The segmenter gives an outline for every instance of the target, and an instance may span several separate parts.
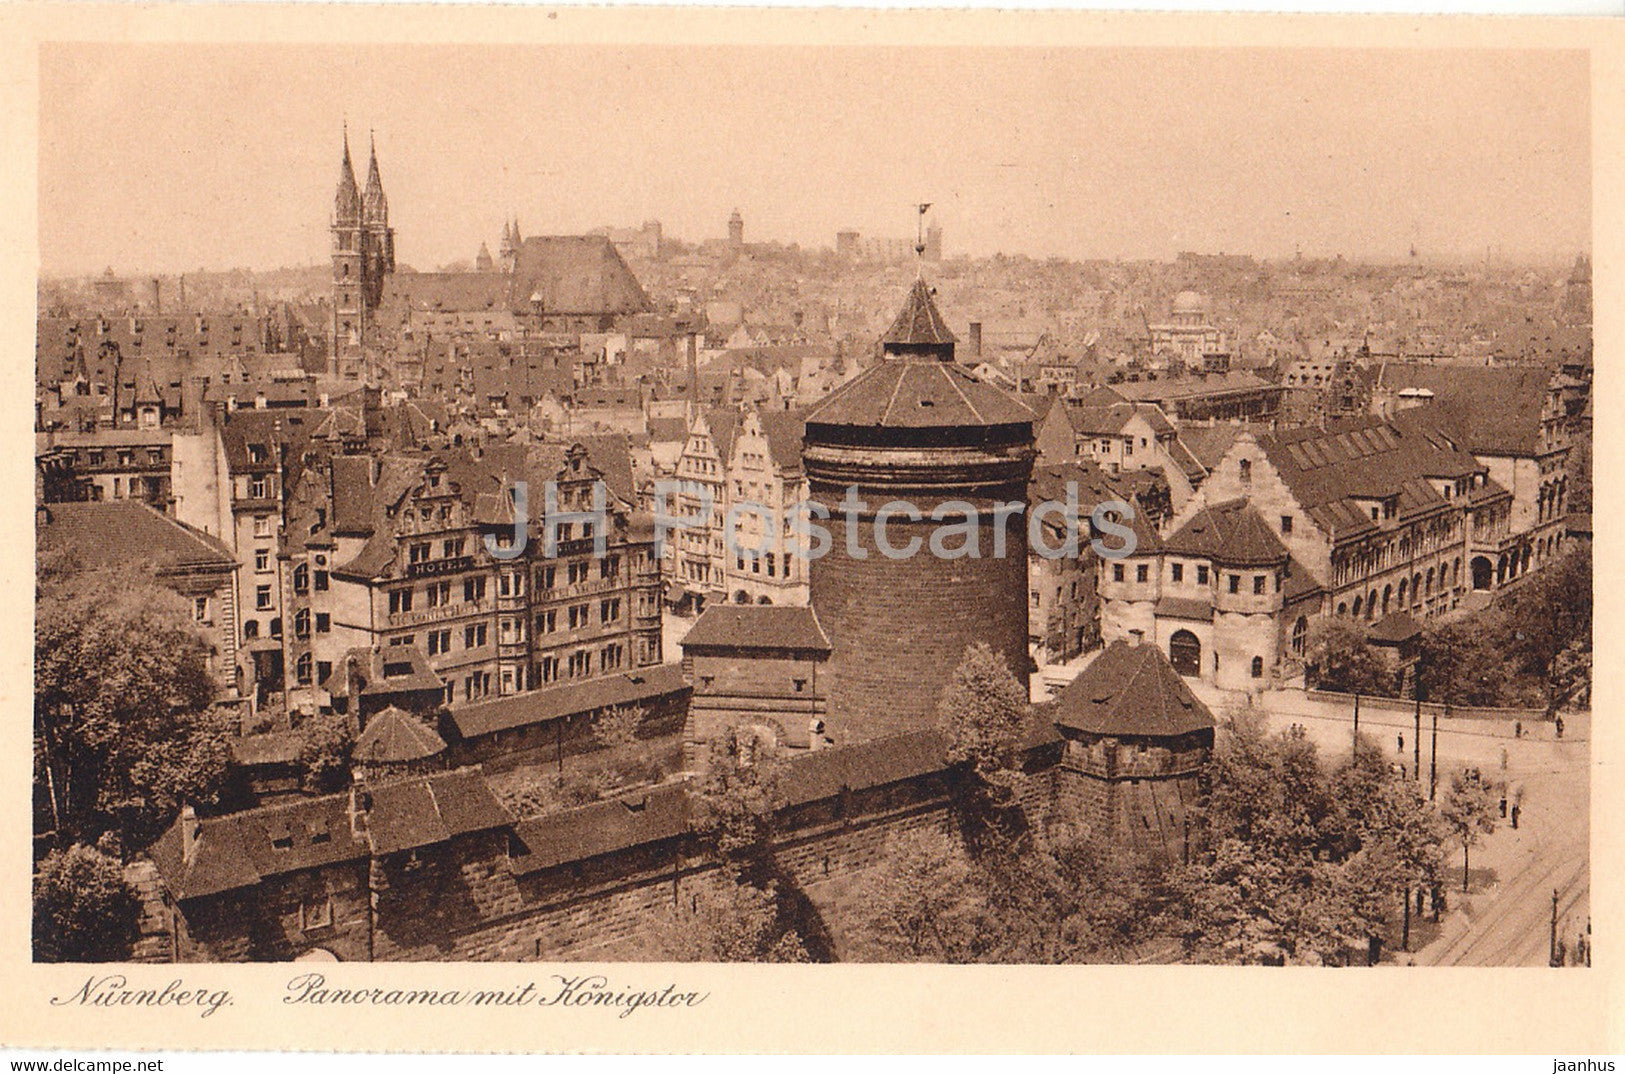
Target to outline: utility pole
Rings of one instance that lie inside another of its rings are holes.
[[[1415,722],[1413,743],[1414,757],[1414,772],[1416,781],[1420,784],[1420,743],[1422,688],[1421,681],[1422,659],[1419,653],[1413,663],[1413,695],[1415,699]]]
[[[1353,721],[1353,737],[1351,747],[1351,756],[1357,754],[1359,727],[1360,693],[1357,690],[1354,694]]]
[[[1561,965],[1558,954],[1558,917],[1559,895],[1558,891],[1555,887],[1552,892],[1552,906],[1550,926],[1549,955],[1549,965],[1555,967]]]
[[[1430,772],[1429,801],[1435,801],[1437,777],[1437,757],[1438,715],[1436,710],[1432,715],[1432,725],[1430,751]]]

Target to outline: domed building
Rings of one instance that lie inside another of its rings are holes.
[[[916,281],[882,343],[883,361],[837,390],[807,414],[803,458],[811,498],[829,511],[827,553],[810,557],[810,601],[831,644],[827,687],[829,736],[840,745],[934,724],[939,697],[970,644],[985,641],[1025,684],[1029,668],[1027,611],[1028,545],[1025,513],[1009,512],[1005,525],[995,527],[995,505],[1022,505],[1035,458],[1033,414],[1019,402],[954,364],[955,342],[922,279]],[[876,517],[894,500],[911,506],[893,508],[878,526]]]
[[[1153,355],[1169,360],[1177,360],[1190,369],[1207,369],[1220,365],[1228,368],[1228,362],[1218,362],[1216,357],[1227,354],[1225,333],[1210,323],[1211,305],[1206,296],[1191,290],[1185,290],[1176,295],[1171,304],[1169,322],[1149,326],[1150,342]]]

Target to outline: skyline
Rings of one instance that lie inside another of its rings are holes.
[[[1561,263],[1590,250],[1590,100],[1586,54],[1556,51],[833,48],[162,46],[49,45],[41,50],[40,249],[42,275],[164,273],[324,264],[344,121],[360,172],[373,129],[402,263],[423,270],[472,258],[483,241],[495,252],[504,219],[516,214],[527,236],[660,220],[668,235],[691,242],[720,237],[735,206],[746,219],[746,239],[829,247],[842,227],[879,237],[911,237],[915,202],[932,202],[948,254],[1167,260],[1180,250],[1399,261],[1415,244],[1424,260],[1477,260],[1492,246],[1504,260]]]

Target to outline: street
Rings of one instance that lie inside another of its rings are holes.
[[[1420,933],[1426,945],[1414,953],[1394,952],[1397,961],[1428,965],[1540,966],[1548,965],[1553,889],[1558,891],[1558,934],[1571,953],[1589,918],[1589,713],[1565,714],[1565,736],[1558,741],[1550,724],[1526,725],[1523,737],[1515,737],[1511,726],[1498,721],[1451,719],[1439,720],[1437,774],[1441,797],[1453,775],[1466,767],[1478,767],[1486,780],[1507,783],[1514,799],[1522,791],[1519,829],[1513,831],[1509,820],[1498,820],[1498,828],[1472,848],[1470,890],[1464,900],[1461,893],[1462,853],[1458,844],[1447,853],[1447,913],[1434,934]],[[1257,703],[1273,730],[1299,723],[1328,759],[1347,754],[1351,744],[1353,706],[1310,700],[1302,691],[1284,690],[1261,694]],[[1415,765],[1415,723],[1412,715],[1367,708],[1361,712],[1360,731],[1371,736],[1409,774]],[[1432,722],[1426,715],[1422,721],[1421,775],[1426,787],[1431,760]],[[1218,715],[1236,700],[1195,683],[1193,687]]]

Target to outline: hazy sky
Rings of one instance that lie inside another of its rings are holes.
[[[677,238],[721,237],[730,210],[742,210],[748,238],[830,246],[843,226],[872,235],[911,235],[913,202],[933,201],[948,252],[1165,258],[1180,250],[1402,257],[1414,240],[1425,256],[1482,255],[1487,245],[1508,257],[1568,258],[1591,245],[1588,63],[1584,52],[1030,49],[132,46],[48,46],[41,54],[40,240],[45,273],[279,266],[324,262],[345,117],[363,182],[368,128],[374,128],[401,261],[422,268],[472,256],[483,239],[495,250],[505,214],[516,211],[526,233],[564,233],[658,217]]]

